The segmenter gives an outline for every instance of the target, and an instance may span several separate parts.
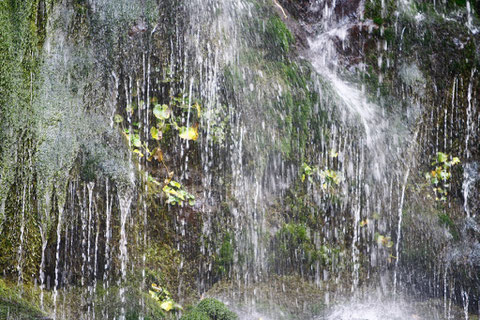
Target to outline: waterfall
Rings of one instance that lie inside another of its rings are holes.
[[[480,307],[479,276],[479,165],[479,6],[472,1],[366,0],[139,0],[27,1],[0,5],[0,24],[6,35],[0,39],[1,70],[0,89],[0,265],[5,269],[0,284],[0,316],[3,311],[4,292],[15,289],[15,306],[28,299],[39,306],[34,315],[65,319],[147,319],[162,316],[178,318],[190,311],[179,307],[209,296],[221,300],[245,319],[370,319],[421,318],[430,312],[431,319],[470,318]]]

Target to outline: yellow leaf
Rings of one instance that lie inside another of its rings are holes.
[[[151,127],[151,135],[153,139],[157,140],[161,140],[162,138],[162,132],[160,131],[155,127]]]
[[[173,308],[173,302],[172,300],[168,300],[161,303],[160,307],[164,310],[168,312],[169,311]]]
[[[191,140],[195,141],[197,140],[199,135],[198,132],[198,123],[196,126],[192,127],[182,127],[179,129],[180,133],[179,134],[180,138],[187,140]]]
[[[140,150],[136,149],[135,148],[133,152],[136,153],[141,157],[145,156],[144,155]]]

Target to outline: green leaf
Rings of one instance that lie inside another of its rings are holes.
[[[160,140],[161,139],[161,135],[159,135],[159,132],[157,128],[156,127],[152,127],[150,131],[151,133],[152,138],[156,140]]]
[[[155,117],[160,120],[165,120],[169,118],[170,118],[171,112],[168,106],[166,105],[158,105],[160,104],[154,106],[153,112]]]
[[[198,132],[198,127],[180,127],[179,131],[181,132],[179,134],[180,138],[187,140],[191,140],[195,141],[197,140],[199,135]]]
[[[134,135],[132,138],[132,144],[134,147],[141,148],[142,145],[139,135]]]
[[[170,186],[171,185],[175,187],[180,189],[181,188],[181,184],[180,183],[173,180],[171,180],[170,182]]]
[[[173,308],[174,304],[175,303],[171,300],[169,300],[162,302],[160,305],[160,307],[164,310],[168,312],[169,311]]]
[[[457,157],[453,157],[452,161],[451,162],[452,165],[456,165],[456,164],[460,163],[460,159]]]
[[[448,160],[448,156],[445,153],[439,152],[437,154],[437,161],[440,163],[444,163]]]
[[[170,195],[168,199],[167,200],[167,204],[170,204],[175,205],[177,202],[177,198],[174,197]]]

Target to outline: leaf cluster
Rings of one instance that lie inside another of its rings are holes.
[[[178,311],[183,310],[182,306],[175,302],[172,297],[169,291],[166,289],[155,284],[151,285],[152,290],[149,290],[149,293],[152,298],[160,304],[160,308],[167,312],[174,312]]]
[[[435,159],[431,164],[433,168],[430,172],[425,173],[425,177],[427,181],[433,188],[435,195],[435,199],[438,201],[446,201],[446,197],[448,194],[447,189],[451,186],[448,182],[451,178],[451,168],[460,163],[459,157],[452,157],[442,152],[438,152]]]

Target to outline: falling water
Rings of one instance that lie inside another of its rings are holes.
[[[123,193],[124,194],[119,194],[120,221],[120,240],[119,244],[120,258],[120,265],[121,263],[120,272],[120,297],[122,304],[120,318],[120,320],[125,320],[125,306],[126,302],[125,293],[125,287],[124,287],[127,275],[128,255],[128,250],[127,246],[128,242],[127,233],[127,220],[130,214],[130,209],[133,198],[132,191],[128,190]]]
[[[17,232],[13,233],[15,263],[7,273],[18,274],[18,287],[30,277],[25,270],[38,271],[41,307],[47,308],[52,278],[53,316],[57,319],[72,317],[68,299],[76,295],[82,319],[126,319],[132,308],[144,320],[149,304],[147,289],[154,281],[173,288],[175,299],[190,301],[203,294],[224,298],[234,308],[246,308],[248,316],[269,319],[288,317],[274,295],[282,293],[296,310],[326,309],[323,319],[421,319],[422,313],[401,298],[410,280],[417,291],[439,297],[444,318],[457,317],[454,302],[463,306],[463,316],[468,320],[479,293],[456,281],[456,267],[450,247],[461,245],[451,240],[462,222],[455,210],[461,206],[469,219],[477,217],[476,193],[480,179],[477,149],[478,131],[477,68],[446,80],[452,99],[430,98],[445,84],[424,85],[431,80],[420,57],[406,57],[412,48],[413,33],[429,36],[421,26],[432,18],[411,0],[402,0],[391,14],[389,1],[279,1],[223,0],[162,1],[92,0],[73,4],[61,2],[49,9],[38,93],[34,98],[33,73],[29,73],[33,123],[32,135],[39,135],[34,173],[13,190],[20,199],[6,202],[2,185],[0,204],[0,233],[13,207]],[[431,186],[416,182],[420,172],[428,169],[431,154],[440,151],[462,154],[462,171],[453,171],[452,178],[463,176],[460,202],[455,198],[443,206],[426,199]],[[162,189],[166,168],[145,156],[133,153],[132,133],[138,135],[142,150],[158,145],[177,180],[196,197],[195,205],[166,205]],[[412,236],[428,238],[431,226],[440,240],[428,247],[433,251],[441,247],[438,257],[422,259],[431,275],[418,277],[420,267],[409,265],[417,253],[409,247]],[[151,138],[150,128],[157,123],[151,109],[157,104],[169,104],[175,97],[185,110],[172,111],[172,121],[160,143]],[[199,101],[199,141],[178,138],[176,125],[194,126],[192,101]],[[469,0],[458,12],[472,38],[477,34],[477,16]],[[34,269],[28,263],[31,239],[40,236]],[[329,172],[338,174],[333,187],[312,182]],[[380,5],[376,21],[364,17],[368,5]],[[368,67],[373,67],[377,87],[372,89],[365,81]],[[279,309],[265,315],[255,308],[266,301]],[[394,97],[383,97],[382,88],[399,84]],[[312,181],[301,176],[304,166],[313,170]],[[158,179],[159,190],[147,186],[151,177]],[[346,52],[358,49],[358,56],[349,61]],[[309,301],[300,294],[305,287],[312,291]],[[410,230],[422,213],[419,230]],[[342,303],[342,298],[354,295],[354,301]],[[433,11],[441,10],[442,5],[435,1]],[[388,70],[398,71],[393,82]],[[393,33],[388,18],[395,19]],[[294,9],[303,10],[300,19]],[[447,106],[436,108],[439,100]],[[313,299],[322,306],[311,306]]]
[[[20,241],[18,251],[17,265],[18,277],[18,282],[19,286],[22,283],[23,277],[22,271],[23,253],[24,236],[25,230],[25,213],[26,199],[26,195],[27,185],[24,185],[23,191],[22,202],[21,220],[20,231]]]

